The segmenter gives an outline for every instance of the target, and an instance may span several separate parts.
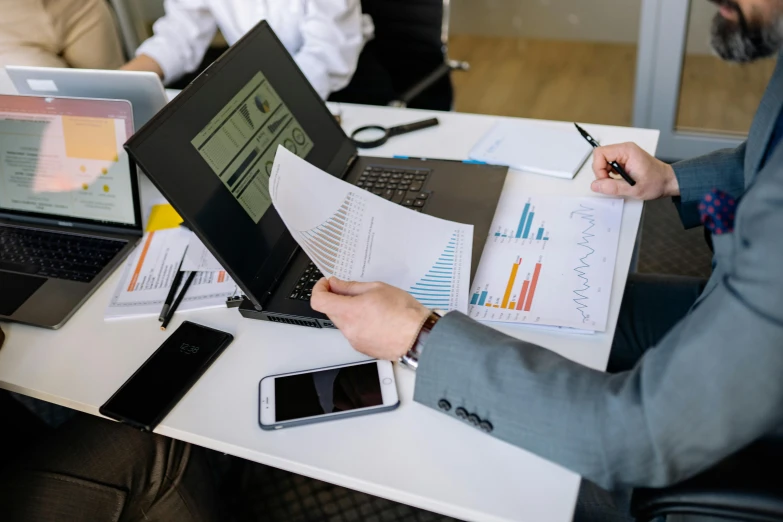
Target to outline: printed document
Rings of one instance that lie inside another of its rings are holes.
[[[147,233],[123,268],[119,284],[113,292],[105,314],[105,319],[113,319],[144,316],[158,316],[191,239],[192,232],[183,228],[176,228]],[[183,311],[219,307],[224,307],[227,298],[236,295],[239,291],[236,285],[225,271],[198,272],[178,310]]]
[[[430,309],[467,311],[473,231],[473,226],[438,219],[395,204],[332,176],[311,165],[283,147],[278,147],[269,186],[273,204],[293,236],[324,275],[358,281],[381,281],[407,291]]]
[[[469,309],[469,316],[477,320],[563,327],[585,331],[605,331],[617,254],[623,209],[623,199],[596,197],[560,197],[529,194],[521,178],[510,172],[472,287]]]

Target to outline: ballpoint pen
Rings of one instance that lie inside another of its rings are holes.
[[[176,295],[176,292],[179,287],[182,280],[184,274],[181,270],[182,265],[184,261],[184,255],[182,261],[181,261],[176,273],[160,314],[159,319],[162,322],[168,314],[169,309],[173,302]]]
[[[628,183],[632,186],[635,186],[636,182],[631,178],[621,165],[615,161],[611,161],[610,164],[617,174],[618,174]],[[582,128],[578,124],[574,123],[575,126],[580,133],[589,144],[594,148],[601,147],[596,140]]]
[[[165,331],[189,288],[195,277],[196,273],[195,271],[189,273],[180,292],[169,309],[161,325],[160,329]]]

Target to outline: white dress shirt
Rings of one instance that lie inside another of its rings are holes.
[[[154,36],[145,41],[136,52],[153,58],[162,68],[165,82],[174,81],[186,73],[194,71],[201,62],[218,28],[231,46],[260,21],[266,19],[320,96],[325,99],[329,94],[345,87],[353,76],[363,45],[372,37],[374,29],[370,17],[361,13],[360,0],[164,0],[166,14],[153,25]]]

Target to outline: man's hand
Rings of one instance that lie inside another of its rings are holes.
[[[633,142],[596,148],[594,154],[593,169],[597,179],[591,185],[592,191],[608,195],[625,196],[643,200],[650,200],[679,195],[679,185],[672,167],[648,154]],[[614,179],[616,175],[609,163],[616,160],[636,182],[635,186],[631,186],[625,181],[621,179]]]
[[[430,311],[413,298],[410,294],[394,287],[381,283],[369,283],[347,282],[333,277],[328,280],[323,278],[314,286],[311,299],[311,305],[313,309],[327,315],[334,323],[357,351],[378,359],[397,360],[409,351]]]

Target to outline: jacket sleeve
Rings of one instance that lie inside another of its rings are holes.
[[[308,0],[306,8],[306,14],[300,28],[303,40],[303,44],[294,57],[295,61],[321,97],[325,99],[331,94],[347,86],[356,70],[360,53],[363,49],[365,41],[365,25],[369,33],[369,20],[363,17],[359,0]]]
[[[725,149],[700,157],[675,163],[673,167],[680,187],[680,196],[674,200],[686,229],[701,225],[697,206],[702,197],[715,188],[721,189],[738,199],[745,191],[744,172],[744,165],[746,149],[746,142],[735,149]]]
[[[608,374],[583,367],[548,350],[512,338],[457,313],[448,314],[435,326],[424,347],[417,374],[414,400],[436,409],[441,398],[451,403],[450,417],[459,406],[493,424],[492,435],[569,468],[606,488],[635,487],[661,487],[684,480],[783,425],[783,282],[778,261],[783,258],[783,242],[776,231],[783,230],[783,184],[754,191],[749,211],[738,217],[740,238],[722,237],[726,241],[738,240],[744,247],[733,254],[735,267],[719,272],[717,283],[659,345],[647,351],[633,370],[617,374]]]
[[[164,0],[165,15],[155,22],[153,29],[154,35],[143,43],[136,51],[136,55],[147,55],[159,64],[164,74],[164,82],[169,83],[175,81],[185,74],[194,71],[200,65],[217,30],[217,24],[208,7],[203,0]]]

